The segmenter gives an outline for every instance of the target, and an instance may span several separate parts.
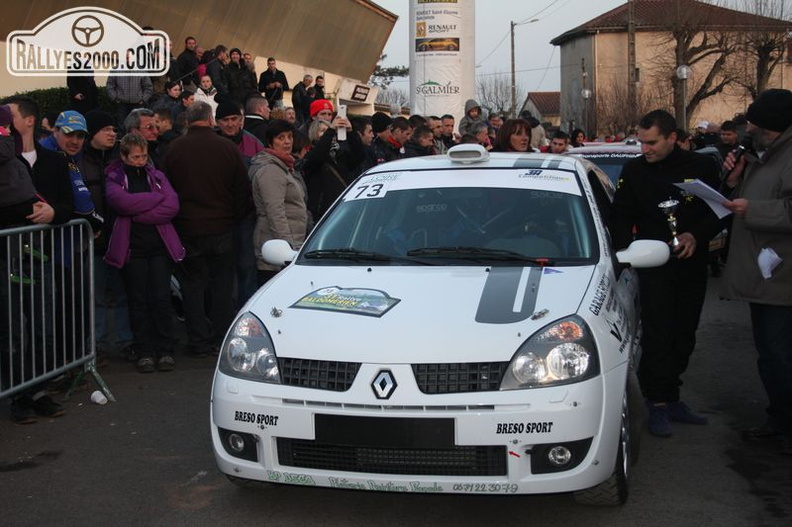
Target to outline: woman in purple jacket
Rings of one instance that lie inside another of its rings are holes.
[[[116,217],[105,258],[107,264],[120,268],[125,284],[128,299],[129,313],[135,348],[139,354],[137,365],[139,372],[170,371],[174,368],[173,350],[175,346],[174,323],[175,318],[170,297],[170,278],[174,263],[184,259],[185,251],[171,222],[179,210],[179,199],[165,175],[148,162],[147,141],[140,136],[131,132],[122,138],[120,145],[121,159],[110,164],[106,170],[106,199],[108,207],[115,213]]]

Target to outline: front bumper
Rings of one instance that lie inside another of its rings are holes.
[[[356,383],[350,390],[341,393],[259,383],[216,374],[211,405],[213,446],[220,471],[239,478],[290,484],[383,491],[488,494],[569,492],[594,486],[611,476],[616,457],[627,365],[582,383],[542,389],[436,395],[424,395],[417,389],[409,366],[390,365],[386,366],[400,380],[398,400],[378,401],[367,387],[383,367],[363,364],[358,378],[369,379],[369,383]],[[573,453],[571,461],[560,468],[546,461],[551,448],[563,444]],[[246,450],[237,453],[229,447],[229,434],[244,440]]]

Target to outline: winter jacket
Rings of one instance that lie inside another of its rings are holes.
[[[167,149],[163,169],[180,198],[180,210],[174,222],[181,236],[200,236],[232,233],[235,222],[243,218],[248,212],[247,206],[250,196],[250,184],[245,165],[236,145],[232,142],[219,136],[209,127],[191,126],[186,134],[174,140]]]
[[[37,194],[26,165],[16,157],[14,136],[1,136],[0,141],[0,208],[28,202]]]
[[[225,69],[229,92],[229,98],[238,103],[244,105],[248,96],[256,94],[257,83],[255,75],[244,63],[235,63],[232,61]]]
[[[657,205],[671,198],[679,202],[676,212],[678,234],[689,232],[696,238],[696,250],[694,256],[685,260],[671,259],[667,265],[678,263],[688,265],[705,265],[708,261],[708,242],[722,227],[721,222],[703,200],[685,194],[673,184],[696,178],[716,189],[719,184],[719,166],[708,156],[683,150],[676,146],[673,151],[663,160],[649,164],[643,156],[630,160],[623,168],[614,199],[609,225],[614,247],[618,250],[627,247],[633,239],[633,225],[638,239],[650,239],[670,241],[672,236],[666,216]]]
[[[153,95],[153,86],[150,77],[146,76],[120,76],[112,73],[107,77],[106,89],[106,93],[110,101],[131,104],[139,104],[142,108]]]
[[[480,106],[474,99],[468,99],[465,104],[464,108],[465,112],[465,116],[460,121],[458,126],[459,134],[464,135],[470,132],[472,126],[476,123],[480,123],[487,124],[482,114]],[[474,108],[479,108],[479,114],[476,118],[472,118],[468,113]]]
[[[250,170],[252,180],[253,198],[255,203],[257,218],[253,242],[257,260],[258,269],[263,270],[278,271],[280,267],[269,265],[262,259],[261,248],[264,242],[273,239],[285,239],[295,248],[299,248],[305,240],[308,218],[303,187],[298,174],[279,159],[263,150],[252,159]]]
[[[198,87],[196,91],[193,99],[197,102],[199,101],[204,102],[210,105],[212,109],[212,115],[215,115],[216,110],[218,106],[218,102],[215,101],[215,97],[217,94],[217,90],[213,87],[209,92],[205,92],[202,88]]]
[[[74,218],[74,198],[68,165],[64,156],[57,152],[51,151],[37,142],[35,146],[37,158],[33,166],[29,168],[33,183],[40,196],[44,198],[53,209],[55,214],[51,224],[63,224]],[[29,166],[23,157],[19,155],[19,159]]]
[[[405,153],[404,157],[406,158],[424,156],[435,155],[436,153],[433,146],[425,147],[422,146],[418,143],[410,139],[404,145]]]
[[[104,224],[104,219],[98,212],[94,204],[89,190],[85,184],[79,167],[81,154],[73,157],[60,150],[56,140],[54,136],[50,136],[40,142],[43,147],[63,156],[66,161],[68,168],[69,176],[71,180],[74,206],[73,210],[75,218],[82,218],[87,220],[95,231],[101,231]]]
[[[352,132],[347,133],[347,141],[340,143],[335,142],[336,130],[328,128],[305,157],[305,162],[303,170],[308,191],[308,208],[313,216],[317,221],[327,211],[336,199],[358,175],[356,170],[365,157],[365,151],[359,134]]]
[[[98,214],[105,218],[107,226],[111,225],[112,221],[108,216],[105,197],[105,169],[112,161],[118,158],[118,149],[104,150],[94,149],[87,140],[82,155],[79,160],[78,165],[84,182],[90,193]],[[109,233],[105,228],[99,237],[94,241],[95,250],[99,255],[105,249]]]
[[[277,69],[273,72],[268,68],[259,76],[258,92],[263,92],[271,107],[275,106],[276,102],[282,100],[284,91],[287,90],[289,85],[284,72]],[[276,82],[280,82],[281,87],[267,87]]]
[[[151,189],[150,192],[128,193],[128,181],[122,160],[116,160],[106,168],[106,197],[108,206],[115,212],[116,218],[112,233],[104,259],[106,263],[121,269],[128,263],[131,256],[130,245],[132,223],[136,222],[155,226],[171,259],[177,263],[185,257],[185,250],[171,221],[179,211],[179,198],[162,172],[156,169],[149,163],[145,167]]]
[[[746,153],[747,166],[741,182],[732,195],[732,199],[741,198],[748,200],[746,216],[733,218],[727,265],[721,281],[721,294],[724,298],[780,306],[792,306],[792,300],[792,208],[792,127],[790,127],[771,145],[761,158]],[[772,249],[783,262],[773,270],[770,278],[766,279],[762,276],[757,260],[762,249]]]

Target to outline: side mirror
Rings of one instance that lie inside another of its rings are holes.
[[[293,261],[297,253],[286,240],[276,239],[266,241],[262,246],[262,255],[264,260],[268,263],[273,265],[282,266],[287,265]]]
[[[616,257],[619,263],[625,264],[635,268],[648,268],[662,266],[667,262],[670,256],[670,249],[667,243],[656,240],[635,240],[627,248],[616,253]]]

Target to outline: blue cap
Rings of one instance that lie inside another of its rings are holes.
[[[62,133],[69,134],[80,131],[87,133],[88,130],[85,117],[77,111],[69,110],[70,111],[65,111],[59,114],[54,125],[55,128],[59,129]]]

